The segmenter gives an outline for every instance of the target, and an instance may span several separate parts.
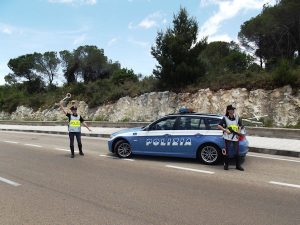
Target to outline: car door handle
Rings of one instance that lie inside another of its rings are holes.
[[[196,132],[195,136],[203,136],[203,134],[197,133]]]

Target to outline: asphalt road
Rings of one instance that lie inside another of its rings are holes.
[[[68,145],[68,137],[66,136],[11,132],[0,132],[0,224],[6,225],[35,224],[61,224],[65,225],[70,224],[98,225],[106,224],[117,225],[121,224],[138,225],[162,224],[195,225],[223,225],[230,224],[234,225],[261,224],[300,225],[300,159],[250,153],[243,165],[245,172],[236,171],[232,164],[229,171],[224,171],[222,165],[210,166],[199,164],[196,160],[155,157],[135,157],[130,160],[121,160],[110,156],[107,149],[107,143],[106,139],[84,137],[83,141],[85,156],[76,155],[74,159],[69,158]]]

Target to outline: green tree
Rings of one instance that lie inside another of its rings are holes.
[[[72,84],[77,82],[77,71],[79,67],[79,63],[76,59],[74,55],[74,54],[67,50],[64,50],[59,52],[60,55],[62,68],[63,68],[64,76],[67,82],[67,84]]]
[[[104,54],[104,50],[103,49],[99,49],[95,46],[79,46],[74,52],[75,59],[78,60],[79,64],[78,72],[82,75],[81,76],[85,83],[87,83],[91,81],[95,81],[99,79],[109,78],[109,77],[112,73],[108,64],[108,62],[107,58]]]
[[[57,53],[52,51],[53,52],[45,52],[44,54],[38,53],[34,53],[35,59],[35,70],[39,73],[40,73],[42,77],[46,77],[47,81],[48,81],[50,86],[52,86],[54,78],[57,76],[58,67],[60,63],[60,61],[57,55]]]
[[[249,49],[252,49],[258,58],[259,56],[261,67],[265,61],[267,68],[271,68],[275,65],[282,59],[288,59],[289,61],[293,60],[296,52],[300,52],[300,0],[282,0],[274,6],[268,6],[267,4],[259,15],[245,22],[242,26],[238,36],[242,44]]]
[[[9,85],[15,85],[17,83],[17,79],[15,74],[11,73],[10,73],[4,77],[5,83]]]
[[[119,84],[123,84],[127,81],[137,82],[138,81],[138,77],[137,76],[132,69],[123,68],[123,69],[116,70],[112,75],[111,79],[113,83],[117,85]]]
[[[171,88],[172,89],[176,89],[195,82],[199,77],[205,75],[205,70],[203,64],[198,57],[201,52],[206,46],[206,38],[199,42],[197,41],[198,25],[196,19],[188,16],[187,10],[181,7],[178,14],[173,16],[173,28],[168,28],[165,33],[161,31],[158,34],[156,40],[156,45],[151,48],[151,53],[158,62],[158,64],[153,71],[154,76],[159,79],[162,86]]]
[[[10,59],[8,63],[8,67],[13,71],[15,78],[20,78],[20,79],[24,78],[30,82],[36,78],[37,78],[37,75],[34,70],[35,64],[35,58],[34,54],[26,54],[28,55],[23,55],[13,59]]]
[[[245,71],[253,62],[253,58],[250,56],[242,52],[240,48],[236,43],[232,42],[228,43],[222,41],[210,42],[201,54],[200,57],[205,64],[210,75],[216,75],[223,74],[227,72],[238,73]]]

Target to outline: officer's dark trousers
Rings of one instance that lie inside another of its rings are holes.
[[[226,154],[224,157],[224,164],[227,165],[229,164],[229,150],[232,145],[233,150],[234,148],[236,162],[236,166],[239,167],[241,162],[240,158],[239,149],[239,143],[240,142],[236,141],[225,140],[225,144]]]
[[[70,146],[71,154],[74,155],[74,138],[76,135],[76,139],[78,144],[79,152],[82,153],[82,149],[81,136],[81,132],[69,132]]]

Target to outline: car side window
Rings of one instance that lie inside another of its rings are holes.
[[[151,125],[150,130],[172,130],[174,129],[174,125],[175,123],[177,118],[175,117],[171,117],[173,118],[166,118],[162,120],[158,121],[158,122]]]
[[[204,121],[204,119],[199,117],[180,117],[179,122],[178,120],[177,130],[205,130],[206,128]]]
[[[208,130],[219,130],[218,126],[221,120],[222,119],[214,118],[206,118],[206,125]]]

